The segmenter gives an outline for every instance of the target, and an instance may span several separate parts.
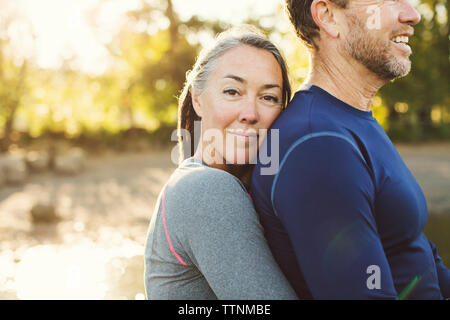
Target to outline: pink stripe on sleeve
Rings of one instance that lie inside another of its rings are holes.
[[[165,200],[167,185],[164,189],[163,193],[162,202],[162,211],[163,221],[166,237],[171,251],[177,259],[183,266],[187,266],[187,265],[175,251],[171,242],[166,223],[165,214]]]

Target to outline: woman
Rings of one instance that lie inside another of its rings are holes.
[[[180,144],[188,142],[195,154],[182,162],[161,192],[150,225],[145,253],[145,281],[147,298],[154,299],[297,299],[296,295],[284,277],[273,258],[267,245],[258,218],[246,189],[248,185],[255,153],[262,136],[258,138],[259,130],[268,128],[286,105],[291,93],[285,62],[277,48],[254,28],[247,27],[230,30],[220,35],[213,46],[201,54],[188,78],[179,103],[179,128],[189,133],[191,139]],[[198,119],[201,124],[201,138],[197,148],[195,144],[195,123]]]

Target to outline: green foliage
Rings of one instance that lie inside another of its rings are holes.
[[[70,138],[92,137],[96,134],[110,141],[109,135],[120,135],[130,129],[139,128],[152,133],[159,128],[174,128],[177,120],[177,97],[184,84],[186,73],[192,67],[201,46],[193,40],[196,34],[209,34],[211,37],[229,27],[225,22],[210,20],[205,21],[194,15],[187,21],[180,21],[169,0],[153,1],[143,1],[139,10],[128,12],[126,21],[118,33],[105,46],[113,59],[112,67],[104,74],[92,76],[72,68],[69,58],[59,70],[43,70],[34,65],[32,58],[20,64],[12,52],[7,37],[0,41],[0,128],[4,137],[9,125],[36,138],[47,132],[60,132]],[[448,139],[450,134],[449,57],[448,2],[444,0],[423,0],[418,7],[423,15],[422,22],[415,27],[415,36],[410,39],[414,52],[412,57],[413,69],[410,75],[384,87],[374,101],[374,114],[393,139],[407,141],[414,141],[428,139]],[[283,51],[288,61],[294,92],[307,76],[308,64],[308,54],[292,31],[280,6],[280,11],[265,17],[250,17],[246,22],[260,27]],[[158,26],[155,17],[166,19],[168,23]]]
[[[415,141],[433,138],[450,137],[445,135],[450,120],[443,115],[450,113],[450,84],[449,45],[448,10],[449,4],[447,0],[422,0],[418,8],[422,15],[422,21],[414,27],[415,35],[409,40],[413,49],[412,62],[412,73],[405,78],[385,86],[380,93],[389,110],[389,135],[396,140],[409,141]],[[442,115],[433,119],[432,112],[437,108],[443,110]],[[399,102],[406,106],[402,108]]]
[[[450,227],[450,212],[446,212],[436,213],[430,213],[427,222],[425,229],[425,235],[435,244],[439,251],[439,254],[442,259],[443,263],[448,267],[450,264],[450,243],[448,235],[448,231]]]

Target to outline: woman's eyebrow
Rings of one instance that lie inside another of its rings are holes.
[[[235,80],[242,83],[246,83],[247,81],[244,79],[238,76],[230,74],[226,75],[224,78],[234,79]]]
[[[230,75],[226,75],[224,78],[232,79],[244,84],[248,82],[244,79],[240,77],[235,75],[229,74]],[[280,85],[276,84],[266,84],[261,87],[265,89],[277,88],[281,88]]]
[[[276,84],[267,84],[263,86],[264,89],[279,88],[281,89],[280,85]]]

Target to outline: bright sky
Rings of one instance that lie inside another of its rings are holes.
[[[61,57],[67,58],[74,57],[74,67],[85,72],[99,74],[107,70],[111,62],[108,58],[108,54],[101,42],[108,42],[124,21],[123,12],[139,8],[140,0],[5,0],[0,0],[0,19],[8,17],[9,9],[20,14],[24,20],[32,24],[16,23],[10,24],[8,30],[3,30],[13,41],[13,50],[24,55],[31,52],[37,52],[37,62],[40,67],[56,68],[60,66],[62,61]],[[233,24],[239,24],[250,15],[261,16],[275,11],[277,7],[283,0],[232,0],[222,1],[200,0],[173,0],[175,9],[183,20],[195,14],[207,19],[218,19]],[[96,25],[100,28],[95,32],[90,25]],[[35,40],[31,34],[30,29],[35,30]]]
[[[174,5],[182,18],[187,18],[195,14],[196,14],[205,18],[211,17],[235,24],[239,23],[246,19],[250,14],[256,16],[261,16],[265,14],[269,14],[274,12],[279,4],[285,0],[229,0],[225,1],[203,0],[174,0]]]

